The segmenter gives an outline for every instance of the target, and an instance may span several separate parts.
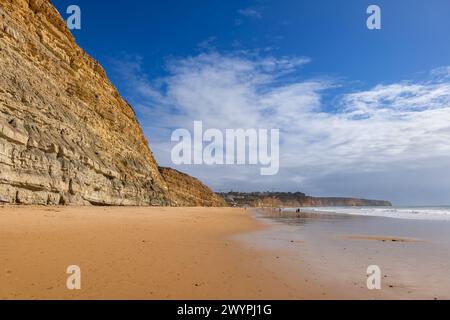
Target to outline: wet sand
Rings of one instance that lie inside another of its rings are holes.
[[[294,215],[290,212],[281,214],[277,211],[258,213],[260,219],[273,225],[274,227],[258,233],[258,237],[252,236],[249,241],[259,242],[261,247],[284,248],[290,248],[285,244],[291,241],[302,241],[304,245],[301,252],[293,245],[287,253],[298,257],[325,287],[340,288],[341,299],[349,299],[355,293],[363,299],[450,299],[450,279],[448,275],[450,265],[450,221],[415,220],[399,219],[383,217],[373,217],[328,213],[309,213]],[[366,283],[368,266],[378,265],[382,273],[381,290],[368,291]]]
[[[377,236],[357,235],[348,235],[350,236],[346,236],[343,238],[350,240],[362,240],[371,241],[392,242],[420,242],[423,240],[416,239],[412,239],[396,237],[386,236]]]

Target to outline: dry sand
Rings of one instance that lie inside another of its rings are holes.
[[[310,277],[308,271],[299,264],[289,271],[289,256],[241,244],[234,236],[266,228],[244,209],[220,208],[129,208],[91,207],[2,207],[0,211],[0,299],[289,299],[339,297],[339,292],[328,289]],[[66,268],[71,265],[78,265],[81,269],[81,291],[71,291],[66,288]]]

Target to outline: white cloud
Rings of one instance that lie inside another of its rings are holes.
[[[400,180],[394,193],[386,194],[379,179],[380,175],[387,175],[391,178],[408,176],[413,182],[416,175],[418,184],[428,174],[435,175],[438,167],[446,171],[428,178],[435,181],[435,188],[429,189],[433,200],[449,196],[440,180],[450,178],[450,84],[431,72],[435,80],[414,83],[406,82],[375,86],[369,90],[345,94],[339,97],[332,111],[328,111],[321,100],[325,91],[338,85],[328,79],[295,80],[299,68],[308,63],[309,59],[301,57],[287,58],[266,57],[212,52],[192,57],[171,60],[168,64],[168,76],[150,81],[139,68],[139,60],[126,69],[119,70],[130,84],[129,97],[138,111],[156,157],[164,165],[170,165],[170,134],[172,128],[192,128],[193,120],[202,120],[208,128],[281,128],[281,173],[274,177],[260,177],[256,167],[186,167],[181,169],[197,176],[217,189],[267,189],[300,190],[322,194],[330,192],[334,195],[385,197],[402,201],[401,195],[416,188],[416,192],[423,192],[422,188],[404,184]],[[355,191],[354,185],[360,186]]]
[[[345,97],[343,102],[347,111],[351,111],[356,116],[370,116],[375,115],[382,110],[400,115],[404,112],[425,111],[446,106],[450,106],[450,83],[426,84],[421,84],[402,83],[390,85],[380,85],[368,91],[350,94]]]
[[[246,9],[242,9],[238,10],[238,13],[243,16],[247,17],[256,18],[262,18],[262,13],[260,9],[252,8],[244,8]]]
[[[197,45],[199,49],[204,51],[209,50],[214,50],[215,48],[215,42],[217,41],[217,37],[213,36],[212,36],[202,41]]]
[[[446,80],[450,79],[450,66],[443,66],[445,67],[440,67],[435,69],[431,71],[431,75],[434,79],[439,80]]]

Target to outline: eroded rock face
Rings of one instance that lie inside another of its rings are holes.
[[[169,193],[171,198],[177,206],[191,206],[214,207],[227,206],[227,204],[223,198],[214,193],[197,179],[173,169],[169,168],[160,168],[160,171],[163,177],[168,184],[169,188]]]
[[[0,0],[0,202],[24,204],[133,205],[172,205],[176,199],[170,196],[167,184],[162,177],[133,111],[107,78],[101,66],[78,46],[58,12],[48,0]]]

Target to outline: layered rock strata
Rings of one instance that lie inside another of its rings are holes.
[[[177,196],[182,191],[172,192],[161,174],[132,108],[121,96],[107,77],[101,65],[78,46],[57,10],[48,0],[0,0],[0,203],[56,205],[178,205],[201,205],[195,196],[191,197],[185,192],[179,200]],[[202,199],[215,201],[216,195],[200,183],[195,183],[195,187],[201,187]],[[172,174],[169,181],[176,183],[176,174]],[[189,190],[198,195],[200,191],[193,187]],[[184,182],[185,175],[179,175]]]

